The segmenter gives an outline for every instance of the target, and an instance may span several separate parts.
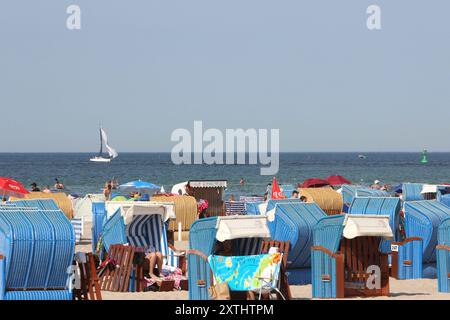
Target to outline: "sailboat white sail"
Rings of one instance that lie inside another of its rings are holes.
[[[108,139],[105,131],[100,126],[100,150],[98,156],[95,157],[90,159],[90,161],[95,162],[109,162],[113,159],[117,157],[118,155],[117,151],[108,144]],[[105,145],[106,150],[108,153],[109,157],[105,158],[102,154],[103,154],[103,142]]]
[[[108,139],[105,131],[101,128],[101,133],[105,147],[108,153],[110,158],[113,159],[117,157],[118,155],[117,151],[108,144]]]

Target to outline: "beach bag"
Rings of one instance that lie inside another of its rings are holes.
[[[210,296],[212,300],[230,300],[230,292],[229,287],[227,282],[222,282],[215,285],[211,285],[208,289]]]

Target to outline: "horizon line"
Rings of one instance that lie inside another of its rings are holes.
[[[361,153],[359,154],[368,153],[422,153],[423,149],[422,151],[413,150],[415,151],[352,151],[341,151],[326,150],[322,151],[280,151],[277,153],[340,153]],[[0,154],[95,154],[95,152],[83,151],[0,151]],[[142,154],[165,153],[170,154],[172,151],[123,151],[118,154]],[[446,151],[431,151],[427,150],[428,153],[450,153],[450,150]],[[196,154],[193,152],[189,152],[186,154]],[[249,152],[245,152],[245,154],[252,154]],[[254,153],[259,154],[258,151]],[[222,153],[226,155],[226,152]],[[238,154],[236,151],[234,154]]]

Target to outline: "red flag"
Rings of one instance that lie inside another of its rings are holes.
[[[284,196],[281,191],[279,186],[278,185],[275,177],[273,178],[272,189],[272,193],[271,198],[274,199],[283,199],[284,197]]]

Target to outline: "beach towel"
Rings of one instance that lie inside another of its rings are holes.
[[[210,265],[213,271],[215,283],[227,282],[231,291],[241,291],[256,290],[267,285],[267,281],[271,282],[272,287],[276,287],[282,259],[282,253],[274,253],[270,254],[265,254],[245,256],[209,256],[208,259]]]

